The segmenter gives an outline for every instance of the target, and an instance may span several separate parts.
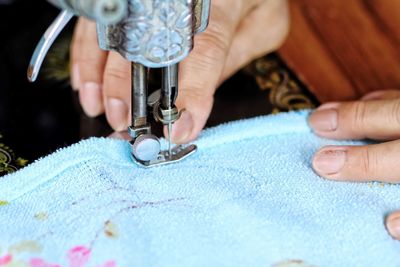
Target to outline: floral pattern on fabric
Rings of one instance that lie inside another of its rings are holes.
[[[30,258],[28,261],[21,259],[20,255],[27,252],[32,253],[39,253],[41,249],[40,245],[33,241],[25,241],[13,246],[9,248],[7,252],[3,256],[0,249],[0,267],[85,267],[94,266],[89,264],[91,254],[91,250],[84,246],[77,246],[72,248],[67,252],[66,256],[67,264],[63,265],[47,261],[44,259],[38,256]],[[117,265],[114,260],[110,260],[95,266],[96,267],[116,267]]]

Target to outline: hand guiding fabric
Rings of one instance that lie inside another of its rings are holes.
[[[371,93],[363,97],[360,101],[324,104],[315,111],[309,118],[309,123],[317,135],[332,139],[368,139],[387,142],[365,146],[327,146],[317,152],[313,160],[314,170],[320,175],[328,179],[344,181],[348,180],[357,182],[374,181],[379,181],[391,183],[400,183],[400,90],[385,90]],[[389,232],[395,239],[400,239],[400,211],[387,217],[386,224]]]
[[[400,182],[400,165],[398,161],[400,154],[400,91],[389,91],[385,94],[390,94],[394,99],[386,99],[384,93],[378,98],[353,102],[335,103],[330,103],[323,105],[314,112],[310,117],[309,122],[315,133],[321,136],[332,139],[369,139],[389,142],[361,147],[326,147],[320,150],[314,158],[313,165],[318,174],[327,178],[338,180],[350,179],[354,181],[379,181],[395,183]]]

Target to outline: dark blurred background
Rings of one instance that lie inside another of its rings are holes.
[[[1,38],[0,47],[0,132],[3,136],[3,142],[12,147],[16,154],[31,160],[46,154],[60,146],[69,144],[76,141],[79,135],[79,111],[73,104],[73,95],[65,79],[57,80],[58,79],[46,80],[41,75],[37,83],[32,84],[27,81],[26,70],[31,56],[36,44],[48,26],[59,12],[45,1],[16,0],[0,5],[0,34]],[[62,34],[70,34],[71,29]]]
[[[93,119],[89,118],[83,114],[78,102],[78,95],[71,90],[69,83],[69,46],[73,31],[75,21],[69,24],[52,48],[47,57],[37,82],[32,84],[27,81],[26,70],[31,56],[39,39],[56,16],[60,12],[44,0],[0,0],[0,145],[0,153],[9,153],[13,159],[25,159],[30,162],[55,150],[91,136],[107,136],[112,132],[103,116]],[[272,54],[257,60],[226,82],[217,93],[213,112],[207,126],[212,126],[223,122],[276,112],[307,107],[312,107],[315,101],[277,55]],[[13,166],[22,165],[26,163],[19,161]]]

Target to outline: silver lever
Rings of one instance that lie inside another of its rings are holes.
[[[55,40],[63,29],[72,18],[74,15],[72,12],[64,10],[66,11],[62,11],[51,25],[46,31],[37,45],[30,62],[27,73],[28,79],[30,82],[34,82],[36,80],[45,57]]]

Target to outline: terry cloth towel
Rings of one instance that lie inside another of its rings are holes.
[[[384,218],[387,213],[400,207],[400,186],[375,183],[343,183],[324,180],[313,172],[310,165],[313,153],[324,144],[362,144],[354,142],[333,142],[316,137],[307,126],[308,111],[256,118],[227,124],[205,131],[197,142],[199,150],[196,154],[177,164],[144,170],[131,162],[128,142],[106,139],[90,139],[57,152],[16,173],[0,179],[0,266],[67,267],[100,266],[104,267],[123,266],[127,267],[166,266],[246,266],[400,266],[400,244],[389,237],[384,226]]]

